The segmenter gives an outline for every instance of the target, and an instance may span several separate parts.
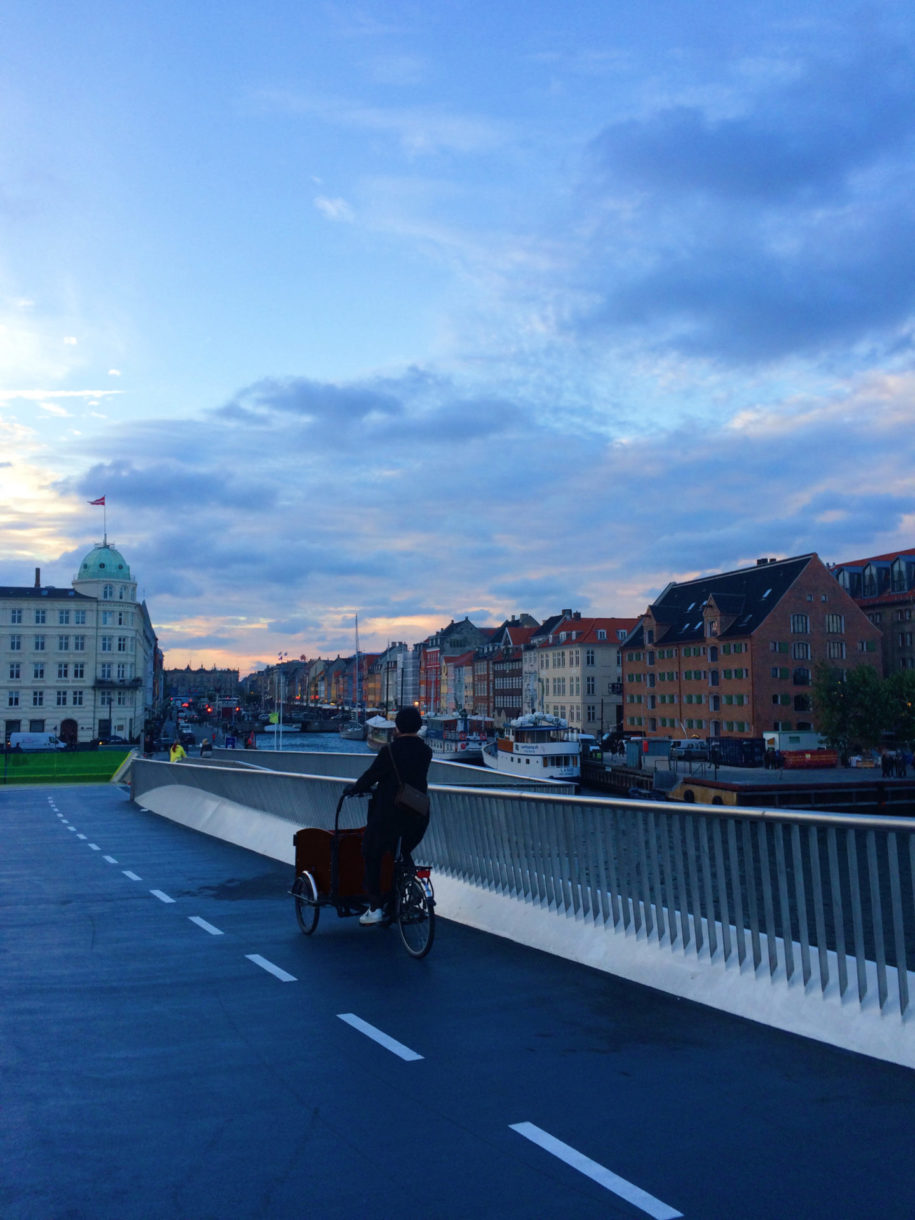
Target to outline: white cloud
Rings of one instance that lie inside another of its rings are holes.
[[[314,200],[314,207],[329,219],[334,221],[351,223],[354,219],[354,213],[352,208],[343,198],[331,198],[324,196],[317,196]]]

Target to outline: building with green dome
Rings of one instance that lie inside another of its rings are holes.
[[[37,567],[33,586],[0,587],[0,714],[4,722],[4,742],[15,732],[52,732],[69,744],[116,737],[138,742],[159,700],[161,658],[145,602],[137,601],[137,585],[121,552],[106,540],[86,554],[69,589],[42,585]]]

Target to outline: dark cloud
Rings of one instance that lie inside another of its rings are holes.
[[[807,56],[774,82],[740,98],[738,113],[721,115],[694,105],[669,107],[642,118],[609,124],[591,145],[590,204],[606,211],[590,247],[582,279],[594,301],[576,323],[584,336],[613,338],[637,334],[647,345],[732,362],[752,363],[828,349],[881,335],[884,344],[894,344],[915,303],[915,226],[912,219],[912,156],[915,133],[915,59],[908,47],[873,33],[841,57],[837,52]]]

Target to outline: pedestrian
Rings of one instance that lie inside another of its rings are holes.
[[[186,752],[180,741],[176,739],[172,745],[169,754],[169,762],[176,763],[187,757]]]
[[[433,752],[418,734],[423,722],[417,708],[410,706],[400,709],[395,718],[395,729],[393,741],[378,753],[370,766],[346,791],[347,796],[372,791],[362,845],[365,873],[365,886],[370,908],[360,917],[360,923],[366,926],[381,924],[385,919],[384,904],[386,895],[381,892],[382,858],[386,852],[395,852],[398,838],[407,857],[420,842],[428,826],[429,815],[420,815],[395,804],[400,785],[409,785],[423,793],[427,792],[427,775]]]
[[[895,758],[895,774],[897,778],[905,778],[906,774],[906,763],[904,750],[900,748],[896,751]]]

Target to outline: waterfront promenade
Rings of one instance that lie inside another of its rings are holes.
[[[406,1210],[435,1218],[687,1215],[712,1220],[781,1220],[786,1217],[909,1218],[915,1181],[907,1127],[915,1097],[915,1073],[747,1022],[443,920],[432,955],[420,964],[407,958],[395,936],[328,917],[311,940],[299,934],[286,893],[290,868],[142,811],[118,787],[10,789],[0,793],[0,931],[5,957],[0,989],[0,1049],[4,1086],[0,1212],[11,1220],[63,1215],[79,1218],[250,1217],[385,1218]]]

